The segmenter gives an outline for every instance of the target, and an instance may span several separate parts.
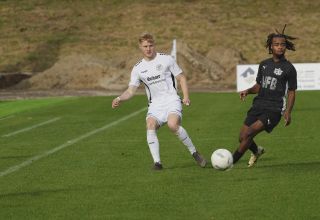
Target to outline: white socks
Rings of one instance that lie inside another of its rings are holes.
[[[157,162],[161,163],[160,158],[159,141],[157,137],[156,130],[147,130],[147,140],[150,151],[150,152],[155,163]],[[176,134],[178,137],[187,148],[191,154],[192,154],[197,151],[186,131],[183,127],[179,126],[179,128]]]
[[[196,150],[196,149],[187,133],[185,129],[181,126],[179,126],[179,128],[177,132],[176,133],[176,134],[178,137],[188,149],[191,154],[192,154],[197,151]]]
[[[159,147],[159,143],[156,132],[155,130],[147,130],[147,140],[150,151],[151,154],[155,163],[158,162],[160,163],[160,156]]]

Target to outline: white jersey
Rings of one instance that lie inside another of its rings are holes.
[[[129,85],[138,87],[142,81],[145,86],[146,93],[150,104],[160,104],[169,102],[175,100],[180,99],[177,93],[177,87],[175,77],[182,72],[181,68],[177,65],[176,61],[169,55],[161,53],[157,53],[154,59],[149,61],[143,59],[136,64],[133,68],[131,74],[131,79]]]

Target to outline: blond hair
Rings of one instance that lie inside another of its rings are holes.
[[[152,34],[146,32],[146,33],[141,34],[139,38],[139,42],[140,44],[144,41],[146,41],[150,43],[154,43],[154,38]]]

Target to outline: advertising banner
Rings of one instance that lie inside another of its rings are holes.
[[[320,90],[320,63],[301,63],[297,64],[293,64],[297,71],[298,90]],[[259,65],[255,64],[251,64],[246,65],[237,65],[237,92],[242,91],[253,86],[256,82],[256,78],[258,70]]]

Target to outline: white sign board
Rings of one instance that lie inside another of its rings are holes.
[[[251,87],[256,83],[256,78],[258,70],[259,65],[237,65],[237,92],[242,91]]]
[[[305,63],[303,64],[293,64],[295,67],[297,71],[298,90],[320,90],[320,63]]]
[[[293,64],[297,71],[297,76],[298,90],[320,90],[320,63],[303,63],[301,64]],[[242,91],[251,87],[255,84],[255,82],[258,70],[258,66],[257,64],[254,64],[250,65],[237,65],[237,92]]]

